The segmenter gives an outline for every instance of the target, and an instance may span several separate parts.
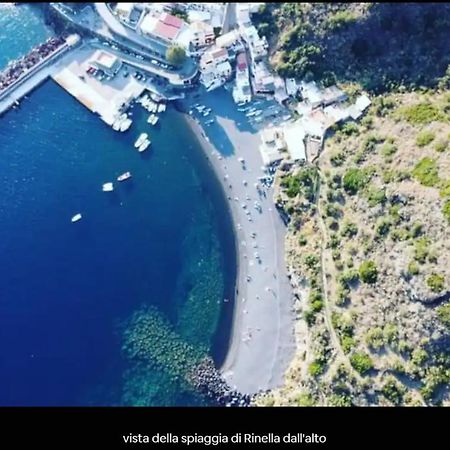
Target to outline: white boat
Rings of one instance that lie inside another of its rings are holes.
[[[159,119],[159,117],[155,115],[154,114],[153,122],[152,120],[152,125],[156,125],[158,123]]]
[[[148,148],[151,143],[151,141],[147,139],[145,139],[143,143],[139,146],[138,150],[139,152],[143,152]]]
[[[158,113],[160,113],[164,111],[165,109],[165,105],[163,104],[159,104],[157,110]]]
[[[141,144],[148,138],[148,134],[146,133],[141,133],[137,140],[136,141],[134,145],[136,149],[137,148],[140,147]]]
[[[103,184],[102,189],[105,192],[109,192],[113,191],[114,187],[113,189],[113,184],[112,182],[108,182]]]
[[[120,131],[123,132],[129,129],[132,123],[132,120],[127,118],[127,119],[122,122],[120,126]]]
[[[71,218],[71,222],[74,223],[80,220],[81,220],[82,216],[80,213],[78,213]]]
[[[131,173],[128,171],[124,173],[117,177],[117,181],[121,182],[126,180],[130,178],[131,178]]]
[[[159,112],[165,112],[166,110],[166,104],[161,104],[161,111]]]
[[[154,115],[153,113],[151,114],[150,114],[147,120],[147,123],[152,124]]]
[[[116,120],[113,124],[112,126],[113,130],[118,131],[119,131],[120,127],[120,121],[118,120]]]

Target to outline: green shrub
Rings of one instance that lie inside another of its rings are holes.
[[[441,139],[437,141],[434,146],[435,151],[440,152],[440,153],[445,151],[448,147],[448,140],[445,140]]]
[[[396,153],[398,149],[394,144],[390,143],[386,143],[381,147],[380,151],[383,156],[388,157],[389,157]]]
[[[444,205],[442,211],[444,216],[450,224],[450,199],[444,203]]]
[[[438,293],[444,290],[445,284],[445,280],[444,276],[439,274],[433,273],[427,279],[427,284],[433,292]]]
[[[410,276],[414,276],[419,274],[419,267],[416,261],[411,261],[408,265],[408,273]]]
[[[305,257],[305,263],[307,267],[311,269],[315,269],[318,268],[319,264],[319,258],[318,256],[313,254],[310,254]]]
[[[422,264],[426,262],[427,257],[428,257],[430,252],[429,251],[430,242],[428,238],[424,236],[422,236],[415,241],[414,246],[414,259],[420,263]]]
[[[336,166],[341,166],[345,161],[345,156],[343,152],[336,152],[330,157],[330,161],[333,166],[338,167]]]
[[[307,239],[303,234],[299,236],[298,241],[299,245],[303,246],[307,245]]]
[[[361,352],[358,352],[353,354],[350,358],[350,362],[353,368],[359,372],[362,375],[366,374],[369,371],[374,368],[373,362],[369,355],[365,353]]]
[[[343,237],[347,237],[350,238],[354,236],[358,233],[358,228],[356,224],[351,222],[345,222],[342,227],[341,234]]]
[[[429,357],[428,353],[424,349],[419,347],[413,350],[411,356],[411,361],[414,365],[421,366],[427,361]]]
[[[426,146],[427,145],[433,141],[436,135],[432,132],[427,130],[424,130],[417,135],[416,140],[416,144],[420,147]]]
[[[437,168],[436,161],[428,157],[425,157],[419,161],[413,169],[412,174],[422,185],[430,187],[438,184],[439,182],[438,170]]]
[[[355,346],[356,342],[354,338],[350,336],[343,336],[341,340],[341,343],[343,351],[346,354],[350,353],[350,352]]]
[[[450,327],[450,303],[447,303],[447,304],[439,306],[436,311],[439,319],[443,324],[449,327]]]
[[[367,191],[367,197],[368,203],[370,207],[373,207],[379,204],[384,204],[386,200],[385,190],[382,188],[383,189],[378,189],[374,187],[370,187]]]
[[[380,350],[384,345],[385,344],[384,339],[384,335],[383,330],[379,327],[375,327],[377,328],[372,328],[367,331],[365,338],[366,344],[371,348],[375,350]]]
[[[445,119],[445,117],[438,108],[430,103],[418,103],[418,104],[406,107],[399,108],[398,115],[406,120],[410,123],[417,125],[430,123],[434,121],[441,121]]]
[[[341,132],[346,136],[357,135],[359,134],[359,129],[358,125],[354,122],[345,122],[341,128]]]
[[[356,194],[359,190],[365,187],[370,178],[365,170],[357,169],[358,168],[353,168],[348,170],[344,175],[343,180],[343,186],[346,192],[352,195]]]
[[[378,271],[376,265],[373,261],[364,261],[361,265],[359,269],[359,275],[361,280],[366,283],[371,284],[375,283],[377,281],[378,275]]]
[[[311,394],[307,393],[302,393],[298,395],[294,401],[298,406],[310,407],[315,405],[315,402]]]
[[[377,236],[382,237],[386,236],[389,232],[392,224],[391,223],[389,219],[384,218],[377,223],[376,228],[376,232]]]
[[[316,359],[316,360],[312,362],[309,366],[308,371],[311,376],[316,377],[317,377],[323,373],[325,369],[325,365],[323,361],[321,360]]]
[[[391,376],[384,384],[381,391],[384,396],[391,402],[395,405],[399,405],[403,403],[403,398],[406,392],[405,387],[401,385]]]
[[[357,282],[359,279],[359,272],[353,268],[342,273],[339,280],[340,282],[343,286],[347,286]]]

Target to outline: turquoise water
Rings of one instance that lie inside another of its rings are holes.
[[[206,403],[170,377],[170,366],[163,367],[148,359],[131,358],[122,350],[129,317],[144,307],[154,305],[177,338],[203,354],[222,353],[226,340],[217,329],[221,313],[232,305],[222,302],[234,284],[235,259],[230,217],[220,189],[190,129],[174,108],[170,106],[155,129],[146,124],[148,113],[137,106],[133,109],[134,124],[127,133],[115,133],[53,82],[48,81],[22,101],[19,109],[10,111],[0,118],[0,321],[0,405],[193,405]],[[17,8],[0,8],[0,65],[24,53],[52,32],[44,26],[41,15],[30,7],[23,5]],[[151,150],[139,155],[132,143],[142,131],[149,132],[152,142]],[[101,186],[126,171],[132,172],[132,179],[115,185],[114,193],[102,193]],[[83,215],[82,221],[72,225],[70,218],[80,211]]]

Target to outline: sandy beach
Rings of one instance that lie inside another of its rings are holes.
[[[244,114],[237,111],[229,93],[222,89],[202,96],[189,103],[200,103],[212,109],[211,115],[205,119],[185,116],[199,140],[212,166],[221,182],[230,206],[234,224],[238,259],[238,274],[232,331],[228,353],[221,370],[222,375],[231,386],[243,393],[251,394],[280,386],[295,349],[293,304],[291,287],[286,273],[284,258],[284,237],[286,229],[274,205],[272,188],[264,188],[260,195],[255,185],[263,186],[258,178],[265,176],[262,159],[259,150],[260,136],[249,124]],[[216,122],[208,127],[204,123],[213,117]],[[260,203],[260,212],[255,207],[255,202]]]

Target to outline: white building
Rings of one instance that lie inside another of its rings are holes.
[[[249,79],[249,71],[248,64],[245,53],[241,53],[237,55],[236,62],[236,79],[232,94],[234,99],[235,103],[242,104],[250,102],[252,97],[251,93],[251,89]]]
[[[122,66],[122,61],[112,54],[101,51],[92,63],[95,66],[99,69],[104,71],[108,76],[114,76],[119,71]]]
[[[191,35],[191,42],[196,48],[201,47],[212,44],[214,42],[215,36],[213,28],[210,24],[201,21],[197,21],[191,23],[189,27]]]
[[[237,30],[233,30],[220,36],[216,38],[215,45],[220,48],[230,48],[234,45],[240,40],[240,36],[238,31]]]
[[[230,77],[232,73],[232,68],[229,62],[229,55],[227,50],[223,48],[211,48],[202,55],[200,59],[200,73],[201,71],[200,81],[207,87],[213,85],[218,87],[225,83]]]
[[[278,77],[274,77],[274,81],[275,91],[274,96],[276,101],[281,104],[289,98],[289,97],[286,90],[286,86],[284,80],[280,77],[276,76]]]
[[[295,122],[286,123],[283,127],[283,135],[287,150],[292,160],[297,161],[306,161],[306,149],[305,142],[306,134],[304,128],[299,120]]]
[[[237,22],[239,26],[245,26],[251,24],[250,13],[250,8],[249,3],[236,3],[236,14]]]
[[[130,19],[130,16],[133,11],[134,7],[134,3],[130,3],[121,2],[117,3],[114,11],[119,18],[119,19],[127,21]]]
[[[260,150],[263,162],[265,165],[269,165],[284,158],[282,152],[286,147],[281,129],[274,127],[268,127],[260,132],[262,142],[260,146]]]

